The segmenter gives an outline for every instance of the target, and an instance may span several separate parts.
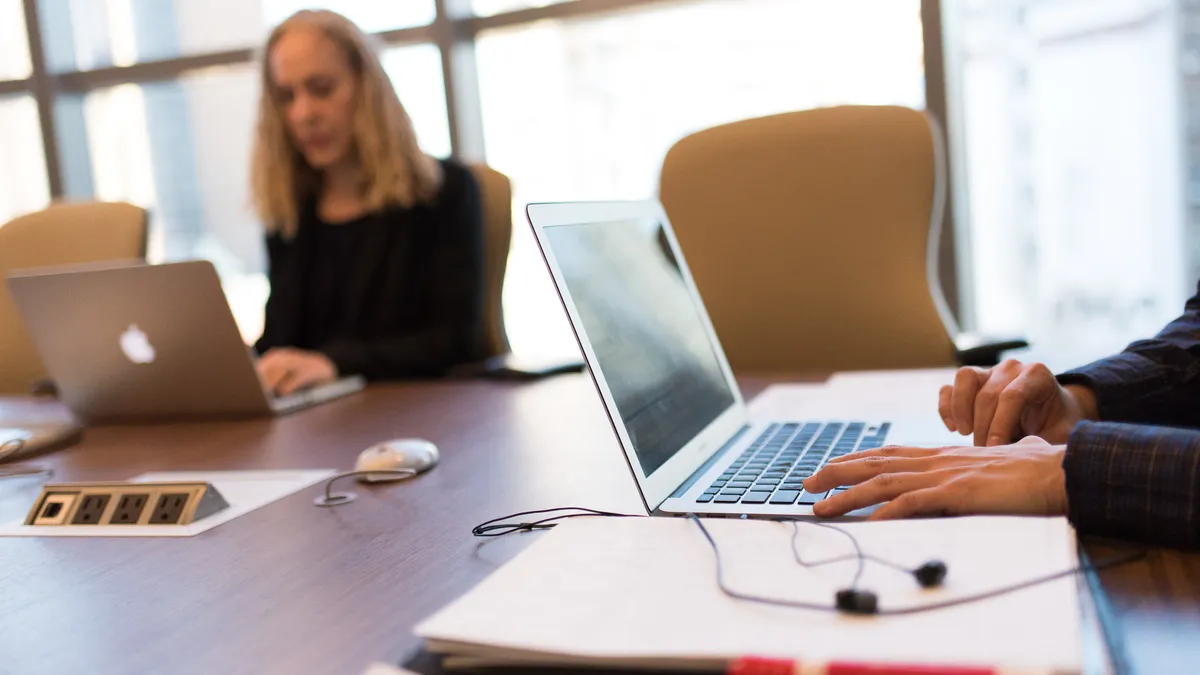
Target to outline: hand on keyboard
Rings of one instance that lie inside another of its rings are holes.
[[[338,376],[337,367],[322,353],[289,348],[276,348],[270,350],[257,360],[256,367],[265,389],[278,396],[287,396],[301,389],[309,388],[334,381]]]
[[[803,483],[807,492],[820,493],[841,486],[854,486],[816,503],[812,511],[820,517],[832,517],[878,504],[884,504],[869,517],[874,520],[930,515],[1007,514],[1020,515],[1064,515],[1067,507],[1065,475],[1062,463],[1066,446],[1052,445],[1040,438],[1028,437],[1015,444],[988,448],[972,447],[931,448],[889,447],[864,451],[833,460]]]

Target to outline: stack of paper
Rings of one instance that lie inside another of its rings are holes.
[[[938,397],[941,386],[954,383],[955,370],[942,368],[887,371],[868,371],[836,373],[825,383],[813,384],[788,383],[769,386],[749,404],[751,412],[763,419],[801,416],[806,419],[847,417],[870,418],[925,418],[942,426],[938,410]]]
[[[903,616],[857,617],[828,612],[772,607],[732,599],[717,589],[713,551],[692,520],[652,518],[624,519],[595,518],[570,521],[542,536],[530,548],[467,594],[416,628],[431,651],[448,655],[446,666],[590,665],[594,666],[715,670],[744,655],[800,660],[969,665],[1078,672],[1082,663],[1077,582],[1070,576],[1021,591],[959,607]],[[944,561],[950,570],[942,589],[922,590],[910,575],[868,562],[860,587],[876,592],[882,610],[911,607],[979,593],[1077,566],[1074,534],[1065,519],[980,518],[840,524],[856,535],[866,553],[913,568],[933,558]],[[720,548],[728,585],[741,592],[832,605],[835,591],[849,586],[856,566],[852,561],[807,570],[793,560],[791,523],[714,519],[705,521]],[[840,533],[799,522],[798,553],[806,561],[852,553],[850,541]]]

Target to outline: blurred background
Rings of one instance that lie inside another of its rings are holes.
[[[381,39],[386,67],[428,153],[486,162],[513,179],[516,208],[537,200],[648,198],[654,196],[661,158],[675,140],[698,129],[742,118],[843,103],[896,104],[932,110],[949,132],[953,205],[941,272],[965,327],[981,332],[1027,335],[1039,358],[1069,366],[1116,350],[1178,315],[1200,272],[1200,0],[331,0],[0,0],[0,221],[44,207],[52,198],[126,200],[152,211],[151,260],[210,259],[216,264],[246,339],[258,336],[267,291],[261,230],[248,205],[247,168],[259,86],[256,50],[272,26],[300,8],[312,6],[338,10]],[[517,214],[505,293],[509,337],[517,354],[556,355],[574,352],[571,334],[523,217]]]

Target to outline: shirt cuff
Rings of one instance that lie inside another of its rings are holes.
[[[1136,420],[1142,415],[1146,397],[1160,394],[1166,384],[1153,377],[1146,367],[1144,358],[1135,354],[1121,353],[1063,373],[1056,378],[1060,385],[1082,385],[1088,387],[1095,394],[1099,418],[1107,420]]]
[[[1070,520],[1079,533],[1121,538],[1177,547],[1194,548],[1200,541],[1197,532],[1197,481],[1200,476],[1200,432],[1164,427],[1096,422],[1082,422],[1072,431],[1063,460]]]

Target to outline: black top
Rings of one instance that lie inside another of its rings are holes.
[[[458,162],[442,161],[443,181],[435,202],[409,209],[391,208],[343,223],[325,223],[317,216],[315,202],[303,206],[296,235],[291,241],[274,234],[267,238],[271,292],[266,308],[264,333],[255,346],[260,355],[273,347],[288,346],[325,353],[343,375],[360,374],[375,380],[438,375],[455,365],[482,358],[483,251],[482,213],[478,186],[470,172]]]
[[[372,225],[372,221],[388,218],[387,214],[373,213],[342,223],[328,223],[318,217],[313,217],[311,232],[313,250],[318,251],[311,259],[311,268],[304,282],[304,294],[305,305],[295,346],[302,349],[318,350],[336,338],[344,320],[345,307],[350,303],[350,286],[348,281],[353,275],[361,255],[361,241]]]

